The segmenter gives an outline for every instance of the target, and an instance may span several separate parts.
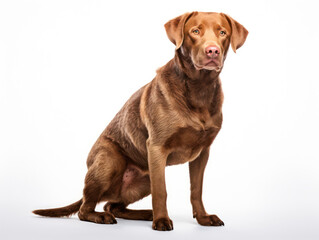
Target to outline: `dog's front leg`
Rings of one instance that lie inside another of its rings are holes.
[[[148,141],[147,144],[149,169],[151,184],[152,203],[153,209],[153,223],[152,228],[155,230],[164,231],[168,231],[173,229],[173,224],[168,215],[166,204],[167,195],[165,181],[165,170],[166,162],[168,154],[163,147],[159,146],[155,146]]]
[[[210,215],[206,213],[202,200],[202,188],[204,171],[208,160],[209,154],[209,148],[203,150],[198,158],[193,161],[189,163],[189,167],[191,187],[191,202],[193,209],[193,216],[197,221],[200,225],[209,226],[220,226],[225,224],[215,215]]]

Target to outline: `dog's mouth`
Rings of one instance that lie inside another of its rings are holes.
[[[222,67],[220,61],[216,59],[209,59],[209,60],[202,63],[198,63],[198,64],[193,61],[194,66],[196,70],[201,70],[203,69],[212,71],[215,70],[216,72],[220,72]]]

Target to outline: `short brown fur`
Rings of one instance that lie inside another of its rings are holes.
[[[189,162],[189,167],[191,187],[191,201],[193,209],[193,215],[201,225],[210,226],[219,226],[224,224],[217,216],[207,214],[202,203],[202,192],[203,176],[209,153],[209,149],[220,129],[222,124],[222,112],[223,94],[219,75],[224,63],[229,46],[235,51],[244,44],[248,32],[243,26],[227,15],[220,13],[191,12],[180,16],[166,23],[165,27],[168,37],[176,46],[175,57],[164,66],[158,70],[155,79],[133,94],[100,136],[92,148],[87,159],[88,172],[86,176],[82,199],[75,203],[63,208],[40,210],[34,210],[35,214],[52,217],[68,216],[77,212],[81,220],[101,223],[112,224],[116,223],[116,217],[130,219],[153,220],[153,230],[173,230],[173,224],[168,215],[166,205],[165,166]],[[126,209],[128,205],[141,199],[152,193],[153,210],[134,210]],[[221,52],[215,54],[213,61],[206,49],[210,46],[216,46]],[[104,208],[105,212],[95,212],[95,206],[102,201],[108,201]]]

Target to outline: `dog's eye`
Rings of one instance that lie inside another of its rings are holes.
[[[199,29],[194,29],[192,32],[197,35],[200,33]]]
[[[227,35],[226,34],[226,31],[220,31],[220,35],[223,36]]]

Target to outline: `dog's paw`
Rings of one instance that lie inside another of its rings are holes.
[[[196,216],[197,221],[200,225],[207,226],[224,226],[224,222],[222,220],[221,221],[217,215],[208,215],[204,216]]]
[[[78,215],[80,219],[80,220],[84,221],[95,222],[93,223],[104,224],[116,224],[117,222],[113,214],[106,212],[92,212],[94,213],[89,213],[85,214],[79,213]]]
[[[171,219],[167,218],[159,218],[161,219],[157,219],[153,221],[153,223],[152,227],[154,230],[163,231],[169,231],[173,230],[173,223]]]
[[[106,213],[102,213],[96,216],[95,221],[96,223],[107,224],[116,224],[117,222],[115,218],[112,214],[105,212]]]

